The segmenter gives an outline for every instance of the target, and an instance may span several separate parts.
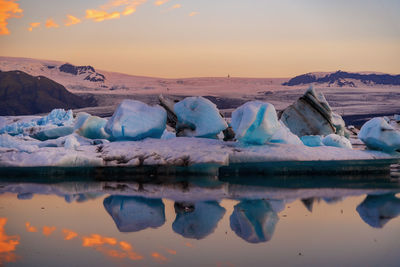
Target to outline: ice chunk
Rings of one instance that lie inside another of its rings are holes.
[[[296,102],[285,109],[281,115],[281,119],[288,127],[292,132],[300,137],[306,135],[328,135],[332,133],[335,133],[339,135],[345,135],[345,124],[341,116],[333,112],[330,107],[323,94],[315,91],[311,86],[303,96],[299,98]]]
[[[161,138],[162,140],[166,140],[171,139],[176,137],[176,134],[173,132],[171,132],[167,130],[165,130],[162,135]]]
[[[1,134],[0,137],[0,147],[15,149],[21,152],[26,152],[31,153],[39,149],[38,145],[34,142],[28,142],[20,138],[11,136],[7,134]]]
[[[83,113],[78,113],[77,116],[74,127],[75,132],[84,137],[91,139],[107,139],[111,136],[110,135],[106,133],[104,128],[108,122],[107,119],[101,118],[96,116],[92,116],[88,113],[82,112]]]
[[[219,205],[219,203],[215,201],[207,201],[205,202],[198,202],[193,204],[185,203],[175,203],[176,218],[172,225],[173,230],[177,233],[181,235],[186,238],[200,239],[204,238],[213,232],[217,226],[218,223],[225,213],[225,209]]]
[[[149,199],[141,197],[115,196],[105,198],[103,203],[106,210],[111,216],[120,232],[136,232],[148,228],[156,228],[162,226],[165,222],[165,216],[164,205],[161,199]]]
[[[71,135],[69,135],[65,140],[64,147],[67,149],[75,149],[79,147],[80,145],[80,144],[75,136]]]
[[[256,243],[269,241],[272,237],[275,229],[276,224],[279,219],[277,215],[273,210],[270,205],[266,200],[244,200],[235,206],[232,214],[230,218],[230,225],[232,229],[238,236],[251,243]]]
[[[167,117],[166,112],[161,106],[150,106],[139,101],[131,100],[124,100],[118,107],[104,128],[106,132],[111,135],[111,138],[118,140],[140,140],[148,137],[159,138],[161,137],[166,127],[166,121]]]
[[[177,131],[180,132],[182,128],[185,128],[183,132],[183,136],[208,137],[214,137],[222,131],[228,127],[227,123],[222,117],[219,112],[215,104],[205,98],[201,97],[187,97],[174,105],[174,111],[177,117],[178,121],[177,127]]]
[[[304,145],[311,147],[325,146],[324,145],[322,141],[322,136],[318,135],[306,135],[308,136],[303,136],[300,138]]]
[[[43,141],[51,139],[56,139],[60,137],[66,136],[72,134],[74,129],[73,128],[72,126],[59,126],[61,127],[56,127],[46,128],[32,135],[33,138]]]
[[[37,121],[37,125],[41,126],[42,125],[54,125],[59,126],[68,125],[72,125],[73,123],[73,114],[72,110],[65,111],[64,109],[53,109],[47,116],[43,117]]]
[[[350,140],[349,141],[346,137],[337,135],[335,134],[330,134],[322,139],[323,144],[327,146],[339,147],[343,148],[347,148],[352,149],[352,146]]]
[[[400,149],[400,132],[395,129],[390,125],[388,123],[383,117],[377,117],[370,120],[363,125],[357,137],[362,140],[369,148],[377,150],[382,150],[386,152],[393,152]]]
[[[400,115],[399,114],[395,114],[394,116],[394,120],[397,122],[400,122]]]
[[[270,141],[272,143],[279,143],[297,145],[303,145],[303,144],[299,137],[291,132],[282,122],[280,122],[281,126],[278,129],[273,135]]]
[[[390,220],[399,216],[400,214],[400,199],[392,194],[387,194],[383,195],[369,195],[356,209],[362,219],[369,225],[375,228],[381,228]]]
[[[257,101],[252,101],[246,103],[235,110],[232,114],[232,119],[231,124],[235,133],[235,137],[239,140],[246,143],[257,144],[263,144],[271,139],[275,132],[279,129],[281,125],[278,121],[276,111],[273,105],[269,103],[265,102]]]

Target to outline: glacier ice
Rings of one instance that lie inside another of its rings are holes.
[[[6,148],[15,149],[21,152],[24,152],[31,153],[39,149],[37,142],[27,141],[26,141],[21,138],[15,137],[8,134],[0,134],[0,147]]]
[[[269,241],[272,237],[275,230],[275,226],[279,219],[277,215],[273,210],[268,201],[264,200],[244,200],[236,205],[232,214],[230,218],[230,225],[233,231],[240,237],[248,242],[253,243],[265,242]]]
[[[175,220],[172,225],[173,231],[181,235],[186,238],[198,239],[203,239],[214,231],[218,223],[222,218],[225,213],[225,209],[219,205],[219,203],[215,201],[206,201],[204,202],[197,202],[191,205],[192,207],[189,208],[187,203],[182,204],[178,203],[175,203],[175,208],[176,216]],[[183,208],[180,206],[187,206]]]
[[[276,111],[273,105],[269,103],[265,102],[257,101],[252,101],[246,103],[239,107],[232,113],[232,117],[231,124],[233,129],[235,133],[235,137],[239,140],[245,143],[256,144],[263,144],[268,141],[270,141],[275,132],[281,127],[280,123],[278,121]]]
[[[394,116],[394,120],[397,122],[400,122],[400,115],[399,114],[395,114]]]
[[[400,214],[400,199],[393,194],[386,194],[384,195],[368,195],[365,199],[356,209],[360,216],[366,223],[372,227],[377,228],[383,228],[386,223],[392,219],[398,217]]]
[[[134,100],[123,100],[105,126],[105,131],[110,134],[112,139],[117,140],[140,140],[148,137],[157,138],[161,137],[166,127],[167,113],[161,106],[150,106],[142,102]]]
[[[274,143],[279,143],[297,145],[303,145],[303,143],[298,136],[294,134],[281,122],[280,121],[281,126],[277,130],[272,136],[269,142]]]
[[[201,137],[214,137],[222,131],[226,129],[228,126],[226,122],[222,117],[219,112],[215,104],[209,100],[205,98],[200,96],[201,97],[188,97],[180,101],[174,105],[174,113],[176,114],[178,121],[176,128],[178,133],[181,132],[183,136]]]
[[[393,152],[400,149],[400,132],[398,131],[392,126],[382,117],[377,117],[372,119],[367,122],[362,126],[358,135],[358,138],[364,142],[369,148],[377,150],[381,150],[387,152]]]
[[[77,139],[74,135],[70,135],[65,139],[64,146],[67,149],[77,149],[80,145],[80,144]]]
[[[300,138],[304,145],[311,147],[313,147],[324,146],[324,145],[322,141],[322,136],[318,135],[305,135],[307,136],[303,136]]]
[[[104,199],[103,204],[106,210],[113,219],[117,227],[120,232],[136,232],[148,228],[156,228],[162,226],[165,222],[165,208],[161,199],[149,199],[141,197],[117,196],[111,196]]]
[[[339,147],[343,148],[347,148],[352,149],[352,146],[350,140],[349,141],[346,137],[337,135],[335,134],[331,134],[329,135],[328,135],[322,139],[322,143],[327,146]]]
[[[288,107],[282,112],[281,119],[292,132],[300,137],[306,135],[328,135],[332,133],[335,133],[339,135],[346,135],[345,128],[345,123],[340,115],[333,112],[327,101],[322,93],[315,91],[311,86],[303,96],[299,98],[296,102]]]
[[[47,128],[47,127],[42,130],[40,130],[37,132],[31,135],[32,137],[41,141],[43,141],[51,139],[56,139],[60,137],[66,136],[72,134],[74,130],[73,127],[74,126],[60,126],[58,127],[51,127]]]
[[[104,128],[108,122],[107,119],[101,118],[97,116],[93,116],[87,113],[83,112],[79,113],[78,113],[75,121],[74,128],[75,132],[80,135],[87,138],[92,139],[106,139],[110,138],[110,134],[106,133]]]

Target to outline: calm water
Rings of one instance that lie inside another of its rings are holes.
[[[33,182],[29,179],[0,182],[0,263],[9,266],[170,266],[357,266],[400,266],[400,183],[397,175],[382,177],[245,177],[223,178],[211,177],[175,178],[152,179],[156,182],[130,181],[92,181],[88,180],[68,182]]]

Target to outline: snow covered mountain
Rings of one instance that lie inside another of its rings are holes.
[[[377,85],[400,86],[400,75],[395,75],[380,73],[368,73],[364,72],[358,73],[354,73],[342,71],[338,71],[329,73],[309,73],[297,76],[282,84],[282,85],[287,86],[311,85],[311,84],[320,86],[335,87],[353,87],[372,86]]]

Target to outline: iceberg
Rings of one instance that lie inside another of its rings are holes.
[[[230,218],[230,225],[233,231],[240,237],[246,241],[250,243],[254,243],[265,242],[269,241],[272,237],[275,230],[276,223],[278,222],[279,218],[272,208],[268,201],[264,200],[244,200],[235,206],[232,214]]]
[[[198,239],[203,239],[214,231],[218,223],[222,218],[225,213],[225,209],[219,205],[219,203],[215,201],[208,201],[204,202],[198,202],[193,204],[185,203],[175,203],[174,207],[175,207],[176,216],[175,220],[172,225],[172,229],[177,233],[181,235],[186,238]]]
[[[75,136],[71,135],[70,135],[65,139],[64,146],[67,149],[72,149],[76,150],[80,145],[80,144]]]
[[[45,141],[51,139],[57,139],[57,138],[69,135],[73,133],[74,129],[72,126],[61,126],[59,127],[52,127],[46,128],[35,133],[31,135],[34,138],[41,141]]]
[[[161,199],[149,199],[141,197],[117,196],[111,196],[104,199],[103,205],[114,221],[117,227],[120,232],[136,232],[148,228],[156,228],[162,226],[165,222],[165,208]]]
[[[377,228],[383,228],[386,223],[392,219],[398,217],[400,214],[400,199],[393,194],[386,194],[384,195],[368,195],[366,198],[356,209],[360,216],[366,223],[372,227]]]
[[[101,118],[97,116],[91,116],[90,114],[83,112],[77,114],[77,117],[74,125],[74,129],[76,133],[84,137],[91,139],[106,139],[110,138],[110,135],[106,133],[104,128],[108,122],[107,119]]]
[[[157,138],[161,137],[166,127],[167,113],[161,106],[150,106],[139,101],[131,100],[123,100],[105,126],[105,132],[111,135],[111,139],[118,140],[140,140],[148,137]]]
[[[318,135],[305,135],[307,136],[303,136],[300,138],[304,145],[311,147],[315,147],[324,146],[324,145],[322,141],[322,136]]]
[[[268,142],[275,143],[279,143],[297,145],[303,145],[303,143],[298,136],[294,134],[281,122],[280,121],[281,127],[278,128],[278,129],[272,136],[270,141]]]
[[[257,101],[252,101],[244,104],[236,109],[232,114],[232,119],[231,124],[233,129],[235,133],[235,137],[239,140],[245,143],[256,144],[262,145],[271,140],[274,134],[281,126],[278,121],[276,111],[273,105],[269,103],[265,102]]]
[[[222,131],[226,129],[228,126],[226,122],[220,114],[215,104],[214,104],[209,100],[203,97],[187,97],[174,105],[174,113],[176,114],[178,122],[176,127],[178,135],[183,136],[214,138]]]
[[[322,143],[327,146],[339,147],[344,148],[352,149],[352,145],[350,141],[346,137],[337,135],[335,134],[330,134],[322,139]]]
[[[381,150],[387,152],[392,152],[400,150],[400,132],[398,131],[392,126],[382,117],[379,117],[371,119],[362,126],[358,135],[358,138],[366,144],[370,148],[374,150]]]
[[[311,86],[303,96],[299,98],[296,102],[285,109],[282,113],[280,118],[283,122],[291,131],[293,133],[300,137],[307,135],[327,135],[334,133],[342,136],[346,135],[345,128],[345,124],[341,116],[333,112],[327,101],[322,93],[317,93]]]
[[[26,141],[21,138],[15,137],[8,134],[0,134],[0,147],[5,148],[14,149],[23,152],[31,153],[39,149],[38,145],[36,144],[39,142],[30,141]]]

